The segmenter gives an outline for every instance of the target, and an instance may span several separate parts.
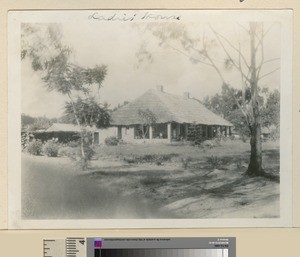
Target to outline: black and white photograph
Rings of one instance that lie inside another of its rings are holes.
[[[9,224],[10,228],[114,228],[246,226],[290,226],[292,211],[291,202],[292,168],[291,155],[292,47],[292,15],[291,11],[143,10],[88,10],[82,11],[28,11],[10,12],[8,31],[9,39],[9,78],[8,82],[9,152],[8,174]]]

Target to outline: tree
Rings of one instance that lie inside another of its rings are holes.
[[[65,113],[64,120],[71,123],[76,124],[77,122],[73,110],[73,103],[77,112],[77,117],[79,121],[83,126],[90,127],[105,128],[109,126],[110,122],[110,115],[107,104],[102,106],[97,103],[94,98],[90,98],[84,99],[78,97],[74,103],[70,102],[66,102],[65,107]]]
[[[270,93],[269,90],[265,91],[266,95],[266,100],[264,105],[262,109],[262,125],[269,128],[273,126],[278,127],[280,126],[280,94],[278,90],[275,90],[271,92]]]
[[[207,108],[211,110],[215,113],[223,117],[229,121],[234,125],[234,129],[243,137],[249,137],[250,133],[249,126],[247,126],[247,121],[245,117],[239,109],[234,100],[231,93],[228,92],[231,90],[238,101],[242,104],[242,91],[229,87],[226,89],[222,86],[222,94],[216,94],[210,97],[205,97],[202,102]],[[263,127],[271,128],[275,127],[277,129],[280,125],[280,94],[278,90],[270,91],[268,88],[258,89],[260,93],[259,100],[261,112],[262,124]],[[245,101],[251,101],[251,94],[249,90],[246,90],[245,97]]]
[[[90,115],[92,111],[87,108],[81,108],[80,100],[76,102],[75,97],[80,97],[85,99],[84,101],[92,103],[89,107],[96,109],[101,108],[91,95],[94,92],[93,87],[95,87],[98,92],[107,73],[107,67],[104,65],[97,65],[93,68],[87,67],[83,67],[76,65],[72,59],[72,49],[63,43],[62,31],[58,24],[53,25],[42,25],[22,24],[22,40],[21,59],[30,58],[33,70],[41,73],[42,80],[48,91],[55,91],[69,98],[68,110],[72,112],[74,118],[81,131],[81,153],[83,160],[86,160],[86,155],[84,149],[84,142],[85,126],[90,125],[102,126],[99,119],[95,122],[96,118],[96,114]],[[82,116],[87,116],[90,118],[83,121]]]
[[[27,115],[23,113],[21,115],[21,124],[22,130],[25,130],[31,125],[35,122],[35,119],[29,115]]]
[[[262,79],[279,70],[279,67],[261,74],[266,64],[280,60],[277,58],[265,59],[265,48],[264,41],[274,24],[266,29],[264,23],[251,22],[246,25],[238,24],[240,30],[244,32],[248,43],[247,50],[243,51],[241,43],[235,44],[232,41],[209,25],[209,31],[211,35],[211,39],[207,38],[204,28],[201,36],[195,37],[191,36],[187,28],[182,24],[166,23],[161,25],[153,24],[148,24],[148,29],[159,41],[159,45],[172,49],[181,54],[189,58],[193,63],[203,65],[215,71],[219,78],[224,88],[228,89],[235,103],[245,119],[250,132],[250,137],[251,152],[249,165],[247,171],[247,175],[264,176],[265,174],[262,163],[261,120],[260,100],[258,87]],[[230,71],[233,70],[238,73],[241,79],[241,83],[242,101],[240,102],[234,93],[234,90],[229,89],[230,84],[224,75],[224,70]],[[222,68],[213,56],[222,51],[223,57],[223,66]],[[251,95],[250,99],[246,99],[246,93],[248,89]],[[143,53],[146,51],[143,46]]]
[[[51,119],[44,116],[42,117],[32,117],[29,115],[22,114],[21,117],[21,122],[22,130],[33,131],[40,130],[44,130],[49,128],[53,123],[57,122],[57,119],[55,118],[51,118]]]
[[[94,98],[89,98],[83,99],[79,97],[74,103],[70,102],[66,102],[65,107],[65,114],[63,118],[66,122],[70,122],[76,125],[77,121],[74,115],[73,107],[74,105],[77,112],[77,117],[81,125],[84,129],[84,133],[88,139],[90,132],[94,132],[95,128],[105,128],[109,126],[110,122],[110,113],[108,109],[108,105],[106,104],[102,106],[97,103]],[[91,138],[94,144],[94,137]]]
[[[152,124],[156,122],[157,119],[156,116],[151,110],[147,109],[139,109],[138,112],[139,119],[141,122],[141,126],[142,135],[143,139],[145,139],[147,134],[149,133],[149,129]]]

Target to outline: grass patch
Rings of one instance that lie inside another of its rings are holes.
[[[174,157],[178,157],[180,155],[178,154],[171,153],[169,154],[147,154],[139,156],[135,155],[136,156],[131,155],[133,156],[124,157],[124,161],[125,161],[128,163],[154,163],[158,165],[161,165],[166,162],[170,162]]]

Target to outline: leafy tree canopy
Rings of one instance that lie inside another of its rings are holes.
[[[21,122],[22,130],[34,131],[39,130],[47,129],[54,123],[58,121],[55,117],[51,119],[44,116],[42,117],[33,117],[29,115],[23,114],[21,116]]]
[[[234,96],[241,104],[242,100],[242,91],[235,89],[223,84],[221,94],[216,94],[210,97],[205,97],[203,100],[203,104],[209,109],[231,122],[235,126],[235,130],[240,134],[246,136],[250,136],[250,131],[246,119],[239,109],[233,97]],[[262,88],[264,89],[259,89],[260,94],[259,99],[261,111],[262,123],[262,127],[270,127],[272,126],[279,127],[280,123],[280,94],[278,90],[271,91],[266,88]],[[251,101],[251,93],[249,89],[246,89],[245,94],[246,101],[245,99],[246,104]]]
[[[72,103],[73,102],[66,102],[65,107],[65,112],[64,121],[73,123],[78,124],[74,115],[74,107],[76,110],[77,118],[82,125],[87,126],[95,126],[98,128],[104,128],[110,125],[110,113],[108,109],[108,105],[106,104],[102,106],[97,103],[94,98],[83,99],[78,97],[76,101]]]

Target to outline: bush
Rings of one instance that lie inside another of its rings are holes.
[[[119,139],[115,137],[109,137],[105,139],[105,144],[111,146],[113,146],[118,145],[119,141]]]
[[[211,166],[212,168],[217,169],[215,168],[220,168],[220,167],[223,163],[223,162],[219,157],[215,156],[211,155],[213,156],[207,157],[207,161]]]
[[[86,160],[88,160],[88,161],[92,159],[92,158],[95,154],[95,153],[94,149],[90,146],[86,145],[88,146],[84,146],[83,150],[84,150]]]
[[[78,147],[63,146],[65,147],[60,147],[58,151],[58,155],[64,157],[68,157],[73,159],[77,159],[77,157],[80,157],[80,148]]]
[[[59,144],[55,141],[57,140],[49,140],[44,144],[43,149],[43,153],[49,157],[57,157],[58,155],[59,148]]]
[[[27,145],[27,149],[28,153],[32,154],[33,155],[40,155],[42,151],[43,145],[41,141],[39,140],[34,140],[30,142]]]
[[[277,126],[276,128],[271,130],[270,134],[270,138],[275,141],[276,140],[280,139],[280,130]]]
[[[34,140],[34,137],[32,133],[28,132],[25,132],[21,133],[21,141],[22,151],[25,151],[27,149],[28,145],[33,138]]]
[[[192,158],[188,157],[187,158],[183,158],[181,159],[182,167],[183,168],[185,169],[188,168],[189,165],[192,160]]]
[[[202,126],[197,124],[191,124],[188,129],[188,131],[187,140],[192,142],[194,146],[195,145],[199,145],[206,139],[203,136]]]
[[[173,158],[178,156],[178,154],[172,153],[170,154],[148,154],[140,156],[134,156],[124,157],[124,161],[128,162],[129,163],[154,163],[158,165],[162,165],[163,163],[172,161],[172,157]]]
[[[80,146],[80,140],[76,140],[78,141],[71,141],[66,143],[65,145],[69,147],[76,147]]]

